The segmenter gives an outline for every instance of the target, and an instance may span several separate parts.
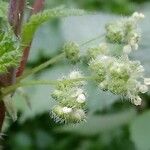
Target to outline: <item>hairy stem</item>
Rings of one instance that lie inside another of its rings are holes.
[[[44,6],[45,0],[36,0],[33,5],[32,15],[33,14],[35,14],[41,11],[41,9],[42,11]]]
[[[21,31],[21,27],[23,15],[24,11],[25,3],[26,0],[10,0],[9,7],[9,12],[8,16],[10,25],[13,27],[14,31],[14,32],[17,36],[19,35]]]
[[[55,63],[61,60],[62,60],[62,57],[63,59],[65,55],[66,54],[62,53],[45,62],[39,66],[36,67],[31,70],[32,71],[27,72],[17,79],[17,81],[21,81],[20,80],[25,78],[38,72],[42,70],[50,65]],[[97,36],[93,38],[92,39],[85,42],[79,45],[81,46],[81,47],[86,45],[100,38],[104,38],[104,34]]]
[[[25,0],[10,0],[9,4],[8,19],[8,20],[10,24],[13,28],[14,32],[16,35],[16,36],[20,36],[19,35],[21,31],[21,28],[23,13],[24,12]],[[8,73],[0,75],[0,86],[3,87],[10,85],[11,85],[15,82],[16,76],[16,69],[14,68],[9,68],[9,69]],[[1,97],[0,101],[1,99],[0,106],[0,131],[1,131],[5,116],[5,111],[6,111],[4,103],[3,102]]]
[[[80,46],[84,46],[98,39],[103,39],[105,34],[100,34],[102,35],[99,35],[87,41],[80,44]]]
[[[56,86],[58,83],[63,82],[75,82],[88,80],[92,80],[94,79],[94,75],[93,77],[84,77],[75,79],[71,79],[57,80],[35,80],[34,82],[34,80],[27,82],[19,82],[13,85],[9,86],[6,88],[1,89],[2,94],[1,97],[3,97],[7,95],[18,88],[21,87],[33,86],[38,85],[49,85]]]
[[[64,58],[64,53],[62,53],[60,54],[55,57],[54,57],[51,59],[36,67],[32,69],[32,70],[25,73],[16,80],[19,81],[25,78],[38,72],[42,70],[50,65],[55,63],[59,61],[63,58]]]
[[[17,77],[21,76],[25,68],[28,58],[31,46],[32,41],[24,48],[23,53],[22,60],[21,60],[19,68],[17,70],[16,75]],[[43,10],[45,0],[36,0],[33,5],[33,9],[31,15],[34,14],[35,14],[41,11],[42,10]]]

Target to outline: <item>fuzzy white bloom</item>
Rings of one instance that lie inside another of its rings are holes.
[[[85,95],[84,94],[80,94],[80,96],[79,94],[76,100],[76,101],[80,103],[84,103],[86,99]]]
[[[80,81],[70,82],[70,79],[77,79],[83,77],[79,71],[72,71],[68,76],[64,77],[65,82],[62,81],[64,80],[59,80],[61,81],[56,88],[52,94],[52,96],[58,104],[52,109],[52,117],[57,121],[71,123],[77,123],[81,121],[85,120],[85,112],[84,115],[78,113],[78,110],[82,110],[84,113],[85,103],[86,97],[84,91],[81,87],[83,86],[83,82],[85,81]],[[67,81],[68,79],[68,83]]]
[[[76,90],[76,94],[77,96],[83,93],[84,92],[83,89],[79,88]]]
[[[67,113],[65,114],[70,113],[72,112],[72,108],[64,107],[62,109],[63,113]]]
[[[146,16],[142,13],[134,12],[132,16],[136,19],[139,20],[140,19],[144,19],[145,17]]]
[[[148,87],[145,85],[140,85],[139,87],[139,91],[142,93],[144,93],[148,92]]]
[[[78,109],[74,111],[74,117],[78,120],[84,120],[85,122],[86,115],[84,111],[85,110],[79,109]]]
[[[133,102],[136,106],[141,105],[142,101],[142,99],[138,96],[134,98],[133,101]]]
[[[150,85],[150,78],[144,78],[144,84],[149,85]]]
[[[129,45],[125,45],[123,48],[123,52],[127,54],[129,54],[132,50],[131,46]]]
[[[101,55],[97,57],[99,58],[97,59],[100,59],[100,61],[106,61],[110,59],[110,57],[105,55]]]
[[[74,97],[78,97],[79,95],[84,93],[83,89],[79,88],[77,88],[73,90],[73,94],[70,96]]]
[[[70,80],[71,79],[75,79],[83,77],[82,76],[80,72],[78,71],[72,71],[69,75]]]

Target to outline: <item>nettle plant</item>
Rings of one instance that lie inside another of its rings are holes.
[[[136,105],[141,105],[142,100],[139,95],[141,93],[146,93],[150,84],[150,78],[144,78],[144,69],[139,60],[130,60],[129,55],[132,51],[137,50],[141,36],[137,24],[144,18],[143,14],[135,12],[129,17],[125,17],[110,23],[107,23],[105,27],[105,32],[102,36],[104,40],[98,45],[91,46],[86,49],[86,54],[82,55],[80,54],[82,45],[83,46],[96,39],[92,39],[80,45],[73,41],[66,42],[62,48],[62,53],[34,68],[22,74],[26,63],[30,47],[35,33],[37,29],[41,24],[50,19],[62,17],[82,15],[89,14],[87,12],[77,9],[70,9],[62,7],[59,7],[42,11],[44,0],[36,0],[31,12],[33,13],[26,23],[22,23],[23,11],[26,5],[25,1],[10,0],[10,5],[0,0],[0,91],[1,95],[0,100],[0,117],[1,127],[4,119],[5,112],[8,112],[10,116],[12,116],[15,121],[16,117],[16,113],[14,116],[13,102],[11,98],[17,88],[26,86],[43,85],[50,85],[54,87],[54,91],[51,94],[52,98],[56,101],[56,105],[50,110],[50,114],[57,122],[72,123],[78,123],[86,120],[86,110],[87,94],[84,88],[85,85],[89,80],[94,82],[97,86],[97,88],[113,93],[127,99]],[[81,63],[87,63],[87,69],[90,70],[91,74],[85,76],[79,69],[73,71],[67,75],[57,80],[40,80],[22,81],[27,77],[45,69],[48,66],[62,60],[64,57],[72,64]]]

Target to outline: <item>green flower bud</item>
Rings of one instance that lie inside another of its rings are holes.
[[[87,50],[87,59],[89,60],[94,59],[99,55],[107,55],[108,53],[108,47],[106,43],[103,43],[101,44],[97,47],[92,47]]]
[[[89,64],[89,68],[91,69],[92,73],[95,77],[96,81],[101,82],[105,79],[107,72],[107,71],[109,67],[113,61],[112,57],[104,55],[100,55],[95,59],[91,60]]]
[[[74,42],[68,42],[64,45],[63,50],[65,53],[66,58],[72,62],[73,63],[77,63],[79,60],[80,55],[79,57],[80,48],[79,50],[79,45]]]
[[[131,17],[119,20],[120,21],[113,22],[108,24],[107,23],[105,27],[106,31],[106,38],[108,42],[113,43],[117,43],[125,45],[129,45],[124,47],[123,48],[123,52],[127,53],[127,54],[131,52],[131,48],[136,50],[138,49],[138,45],[140,37],[140,35],[137,28],[137,24],[139,20],[144,18],[144,15],[140,13],[134,13]]]

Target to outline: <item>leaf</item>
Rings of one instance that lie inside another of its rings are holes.
[[[7,18],[7,14],[6,16],[8,8],[8,3],[1,0],[0,1],[0,18],[4,18],[6,21]]]
[[[50,19],[62,17],[64,17],[76,15],[82,15],[86,13],[82,10],[78,9],[66,9],[59,7],[57,8],[45,10],[43,12],[36,14],[32,16],[31,17],[28,23],[27,23],[23,26],[22,37],[22,41],[23,45],[28,45],[32,40],[35,32],[38,27],[43,23],[49,20]]]
[[[150,148],[150,110],[146,112],[141,115],[140,115],[134,120],[133,121],[130,126],[131,138],[133,142],[134,142],[137,150],[149,150]]]
[[[0,39],[0,73],[4,73],[8,71],[6,70],[11,67],[15,67],[19,64],[22,53],[22,52],[19,46],[19,42],[18,40],[13,33],[13,32],[6,24],[5,27],[0,29],[1,30]]]
[[[93,115],[87,117],[87,122],[84,122],[74,126],[66,125],[57,129],[56,130],[60,132],[69,132],[78,133],[82,135],[93,135],[101,133],[110,131],[111,130],[115,129],[121,126],[129,123],[136,115],[136,111],[134,109],[130,109],[130,110],[122,112],[116,114],[106,115],[93,116]]]

